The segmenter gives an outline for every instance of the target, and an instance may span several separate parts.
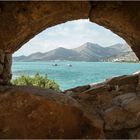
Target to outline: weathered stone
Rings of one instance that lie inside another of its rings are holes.
[[[10,73],[11,72],[12,58],[12,54],[5,54],[5,71]]]
[[[0,62],[0,76],[3,72],[3,66]]]
[[[135,128],[139,126],[140,124],[140,115],[137,115],[139,114],[133,112],[133,113],[120,107],[113,107],[111,108],[106,110],[103,116],[104,116],[105,124],[105,130],[112,130],[110,131],[114,130],[118,131],[119,130],[126,129]]]
[[[140,97],[139,99],[138,97],[134,99],[129,101],[127,104],[126,101],[123,105],[124,109],[129,111],[133,113],[133,112],[137,114],[137,116],[140,116]]]
[[[63,93],[65,94],[69,94],[71,91],[71,93],[74,92],[82,92],[88,90],[90,87],[90,85],[83,85],[85,86],[80,86],[70,89],[64,91]]]
[[[62,94],[58,94],[53,91],[30,87],[8,87],[5,92],[0,93],[0,138],[99,138],[102,130],[94,125],[88,116],[81,109],[80,105],[76,101],[69,97]]]
[[[0,37],[2,49],[3,49],[9,52],[13,52],[15,51],[37,34],[41,32],[43,30],[49,27],[72,20],[81,19],[87,19],[88,17],[91,5],[88,1],[80,1],[78,2],[74,1],[74,2],[70,1],[66,1],[60,2],[62,1],[53,2],[49,1],[39,2],[25,2],[21,1],[23,2],[1,2],[2,7],[3,11],[0,16],[0,21],[1,25],[0,30]]]
[[[127,84],[119,86],[119,90],[125,92],[123,93],[132,92],[136,92],[136,84]]]
[[[114,130],[110,131],[112,130],[105,130],[105,135],[106,139],[130,139],[130,131],[126,129],[121,129],[123,130],[112,131]],[[133,138],[136,138],[136,136],[133,136]]]
[[[140,50],[139,48],[140,42],[139,38],[140,34],[140,26],[139,28],[140,22],[139,9],[140,3],[138,2],[133,2],[129,1],[129,2],[124,1],[108,2],[109,1],[104,2],[100,1],[97,1],[92,3],[92,9],[90,13],[90,20],[109,29],[120,36],[125,39],[127,43],[131,46],[133,50],[140,59]]]
[[[12,77],[11,71],[12,59],[12,54],[6,53],[4,55],[4,63],[1,64],[0,62],[0,76],[1,80],[0,81],[0,85],[4,85],[9,84]]]
[[[73,92],[68,95],[58,94],[51,90],[47,90],[38,88],[16,87],[7,87],[4,91],[3,87],[0,94],[0,114],[5,114],[5,119],[0,117],[0,127],[1,129],[0,134],[1,138],[64,138],[137,138],[139,131],[134,129],[139,128],[140,122],[140,101],[137,93],[124,93],[119,91],[113,90],[109,90],[108,83],[101,83],[97,85],[91,87],[90,89],[83,91],[83,88],[81,87],[82,91],[81,93],[79,89],[78,92]],[[17,126],[23,119],[24,124]],[[55,116],[55,120],[50,117],[53,115]],[[9,115],[15,117],[9,117],[6,113],[10,113]],[[78,116],[76,115],[80,110],[80,115]],[[14,130],[18,131],[17,132],[15,136]],[[65,114],[65,119],[63,115],[59,114]],[[84,122],[80,125],[79,122]],[[66,126],[69,126],[68,131]],[[75,123],[75,116],[77,118]],[[11,118],[9,121],[7,117]],[[47,113],[50,112],[51,116]],[[123,77],[123,83],[125,83]],[[68,116],[70,117],[66,117],[66,113]],[[61,119],[57,116],[61,116]],[[75,107],[74,111],[72,108]],[[30,122],[32,119],[33,123]],[[23,130],[19,131],[16,129]],[[72,123],[71,127],[69,125]],[[120,77],[117,78],[120,80]],[[28,124],[28,127],[25,126]],[[60,124],[61,128],[58,124]],[[71,99],[74,98],[74,100]],[[51,122],[57,122],[55,123]]]
[[[130,84],[133,84],[131,85],[136,84],[134,85],[138,84],[138,75],[123,75],[125,76],[121,76],[115,77],[107,81],[107,84],[110,85],[115,86],[116,85],[121,86],[122,84],[122,86]]]
[[[105,130],[119,130],[123,128],[123,126],[122,126],[125,121],[126,115],[126,114],[122,108],[118,107],[114,107],[107,109],[104,114],[105,126]]]
[[[139,100],[140,94],[140,79],[139,74],[134,74],[136,75],[116,77],[101,84],[93,85],[91,88],[87,87],[83,87],[77,88],[71,91],[66,95],[58,94],[51,91],[45,90],[39,88],[15,87],[8,87],[5,89],[0,89],[0,137],[3,138],[105,138],[130,138],[140,138],[140,128],[139,130],[140,122]],[[1,43],[0,58],[0,62],[4,65],[2,74],[0,76],[0,85],[7,85],[11,78],[11,53],[13,53],[37,34],[49,27],[72,20],[79,19],[88,19],[111,30],[125,39],[127,43],[131,46],[136,55],[140,58],[140,42],[139,38],[140,34],[140,21],[139,10],[140,2],[120,2],[122,1],[115,2],[95,1],[91,2],[85,1],[72,2],[74,1],[56,2],[13,2],[4,2],[4,1],[0,3],[0,39]]]
[[[4,64],[2,63],[4,63],[5,54],[3,50],[0,50],[0,63]]]
[[[136,98],[136,93],[125,93],[127,94],[120,95],[113,99],[114,104],[118,105],[119,106],[123,106],[129,102],[136,99],[137,97]]]
[[[137,133],[137,134],[136,138],[139,139],[140,139],[140,128]],[[132,138],[133,138],[133,137],[132,136]]]
[[[135,87],[139,86],[138,85],[137,79],[138,75],[133,74],[129,76],[128,75],[116,77],[106,81],[102,83],[99,83],[94,85],[89,89],[84,91],[74,92],[69,93],[69,96],[73,97],[76,100],[81,104],[83,108],[95,117],[99,118],[104,122],[103,124],[104,128],[105,138],[137,138],[137,135],[132,135],[132,130],[134,130],[139,127],[140,123],[140,110],[139,105],[140,107],[140,101],[139,99],[140,97],[136,91]],[[127,80],[128,82],[130,84],[127,84]],[[118,85],[118,87],[115,86]],[[132,78],[132,83],[131,81]]]
[[[139,13],[139,2],[115,2],[95,1],[91,2],[85,1],[70,2],[65,1],[61,2],[50,2],[46,1],[44,2],[1,2],[1,7],[0,22],[1,24],[0,31],[1,48],[9,52],[13,52],[21,47],[25,43],[31,39],[35,35],[47,28],[68,21],[78,19],[89,19],[94,22],[108,28],[125,39],[135,52],[140,59],[139,53],[140,55],[139,45],[140,43],[139,38],[140,34],[139,29],[140,20]]]

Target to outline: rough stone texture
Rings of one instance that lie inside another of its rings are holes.
[[[75,87],[71,89],[65,90],[63,93],[65,94],[66,92],[66,94],[74,92],[79,92],[77,93],[82,92],[89,89],[90,87],[90,85],[84,85],[86,86],[81,86]]]
[[[55,93],[54,91],[43,89],[32,87],[5,87],[1,88],[0,97],[0,138],[17,138],[15,139],[22,138],[101,138],[101,130],[96,124],[94,125],[91,120],[81,108],[79,104],[72,98],[59,93]]]
[[[0,31],[0,38],[1,44],[0,48],[4,53],[0,53],[0,62],[6,63],[5,66],[6,71],[0,79],[3,78],[4,83],[9,83],[10,76],[10,62],[4,62],[5,53],[9,54],[13,53],[37,34],[49,27],[62,23],[72,20],[81,19],[88,19],[107,28],[108,28],[126,40],[127,42],[132,48],[138,57],[140,59],[140,51],[139,47],[140,43],[139,39],[140,33],[140,9],[139,11],[140,2],[120,2],[122,1],[117,2],[93,1],[92,2],[86,1],[57,1],[53,2],[49,1],[45,1],[41,2],[37,1],[36,2],[30,1],[24,1],[20,2],[16,1],[11,2],[1,1],[0,4],[0,24],[1,22]],[[0,65],[0,73],[3,71]]]
[[[129,76],[123,76],[110,79],[102,83],[90,86],[79,87],[65,91],[65,95],[60,94],[38,88],[25,87],[1,86],[0,89],[0,138],[140,138],[140,74],[139,73]],[[114,2],[97,1],[91,2],[86,1],[70,2],[50,2],[46,1],[42,2],[4,2],[0,2],[0,39],[1,43],[0,50],[0,85],[8,85],[11,78],[11,54],[21,47],[25,43],[46,28],[68,21],[78,19],[89,19],[111,30],[126,40],[127,42],[132,48],[138,57],[140,59],[140,42],[139,38],[140,34],[140,9],[139,11],[140,2],[120,2],[122,1]]]
[[[22,86],[18,87],[14,86],[1,86],[0,89],[0,138],[85,138],[112,138],[110,139],[118,138],[122,139],[125,138],[140,138],[140,94],[139,89],[140,87],[138,79],[140,75],[138,72],[137,74],[121,76],[106,80],[105,82],[90,86],[85,86],[77,88],[70,89],[61,93],[57,93],[52,90],[42,89],[42,88]],[[130,92],[124,88],[128,88],[124,85],[126,84],[132,88]],[[128,79],[132,79],[132,82],[127,83]],[[123,85],[125,87],[120,89]]]
[[[89,18],[90,20],[108,28],[126,40],[135,52],[140,59],[140,51],[139,47],[140,43],[139,39],[140,33],[140,9],[139,11],[140,2],[136,1],[137,2],[125,2],[127,1],[121,2],[122,1],[114,2],[97,1],[93,2],[83,1],[77,1],[50,2],[46,1],[42,2],[14,2],[8,2],[0,1],[0,24],[1,22],[0,30],[0,34],[1,48],[9,52],[13,52],[20,48],[21,46],[32,38],[37,34],[46,28],[68,21],[78,19],[85,19]]]
[[[2,76],[0,76],[0,84],[9,84],[10,78],[11,80],[10,67],[11,69],[10,64],[11,63],[8,59],[12,56],[5,55],[6,52],[6,54],[10,54],[20,48],[23,44],[27,42],[37,34],[41,32],[43,30],[47,28],[64,22],[81,18],[88,18],[89,10],[91,5],[87,2],[57,2],[58,1],[52,2],[46,2],[48,1],[40,2],[26,1],[16,2],[18,1],[12,2],[8,2],[0,1],[0,40],[1,44],[0,49],[3,51],[0,51],[5,53],[0,53],[0,62],[5,63],[4,65],[4,69],[2,70],[1,64],[0,67],[0,72]],[[6,62],[3,60],[6,59]],[[4,73],[1,72],[3,71]]]
[[[105,82],[94,85],[93,85],[87,90],[80,92],[77,91],[75,92],[71,90],[66,91],[63,93],[67,94],[72,97],[80,103],[86,111],[94,117],[98,118],[102,123],[100,123],[100,128],[103,128],[103,130],[105,138],[140,138],[140,134],[139,136],[140,130],[140,94],[139,90],[140,86],[139,83],[139,79],[140,73],[136,73],[136,74],[117,77],[115,77],[111,79],[106,80]]]
[[[8,52],[13,52],[18,49],[25,43],[35,36],[37,34],[43,30],[49,27],[68,21],[82,18],[88,18],[88,17],[90,6],[89,2],[63,2],[56,2],[58,1],[52,2],[45,1],[43,2],[25,2],[21,1],[23,2],[0,2],[0,10],[1,8],[0,17],[0,24],[1,22],[0,30],[0,34],[1,48],[2,48]]]
[[[109,29],[123,38],[124,38],[127,43],[131,46],[133,50],[140,59],[140,56],[140,34],[140,12],[139,8],[140,6],[140,2],[136,1],[135,2],[129,1],[121,1],[111,2],[105,1],[107,2],[93,2],[92,5],[92,9],[90,15],[90,17],[91,21],[92,21]]]
[[[11,71],[12,59],[12,55],[9,53],[7,53],[2,50],[0,50],[0,85],[6,85],[10,84],[10,81],[12,76]]]

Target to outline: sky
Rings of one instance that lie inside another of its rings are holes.
[[[14,56],[18,56],[23,55],[27,56],[33,53],[38,52],[46,52],[54,49],[60,47],[68,48],[69,49],[78,47],[87,42],[95,43],[100,45],[104,47],[106,47],[119,43],[125,43],[125,41],[117,35],[115,34],[111,31],[103,27],[91,22],[87,19],[77,20],[71,21],[61,24],[48,28],[37,35],[25,44],[17,51],[14,54]]]

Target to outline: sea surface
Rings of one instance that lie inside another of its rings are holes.
[[[32,76],[38,72],[42,75],[48,74],[49,79],[55,80],[60,86],[61,90],[65,90],[71,88],[82,85],[91,84],[91,83],[100,82],[106,79],[114,76],[131,74],[135,72],[140,70],[140,63],[124,63],[100,62],[81,62],[63,61],[50,61],[46,62],[13,62],[12,69],[13,74],[13,78],[15,78],[23,74],[30,75]],[[71,68],[69,65],[70,63],[72,66]],[[54,66],[54,64],[57,64],[57,66]]]

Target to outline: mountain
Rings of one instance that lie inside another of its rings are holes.
[[[116,52],[119,53],[124,52],[128,52],[132,51],[132,50],[128,44],[121,44],[120,43],[107,47],[109,50],[114,50],[114,48]]]
[[[132,58],[131,62],[132,61],[134,61],[138,60],[136,56],[132,52],[131,48],[126,44],[117,44],[107,47],[103,47],[97,44],[92,43],[88,42],[76,48],[72,49],[68,49],[61,47],[58,48],[44,53],[39,52],[35,53],[32,54],[28,56],[25,56],[13,57],[14,62],[15,61],[40,61],[57,60],[62,60],[79,61],[113,61],[119,57],[124,58],[127,62],[127,59]],[[119,60],[121,60],[120,58]]]
[[[132,50],[128,44],[118,44],[120,43],[114,45],[107,47],[107,48],[110,53],[110,54],[114,56],[119,54],[119,55],[124,53],[127,52],[131,52]]]
[[[13,57],[13,61],[22,61],[27,57],[23,55],[21,56]]]
[[[74,49],[73,50],[79,54],[79,56],[78,60],[81,61],[79,60],[84,61],[99,61],[100,59],[109,55],[106,48],[103,47],[97,44],[93,44],[93,43],[88,42],[79,47]]]
[[[76,58],[78,54],[76,53],[78,52],[73,51],[73,50],[60,47],[56,49],[48,52],[46,54],[45,52],[41,59],[44,60],[72,60]]]
[[[139,60],[136,56],[134,52],[130,51],[129,52],[125,52],[119,55],[109,57],[102,60],[102,61],[109,62],[139,62]]]

